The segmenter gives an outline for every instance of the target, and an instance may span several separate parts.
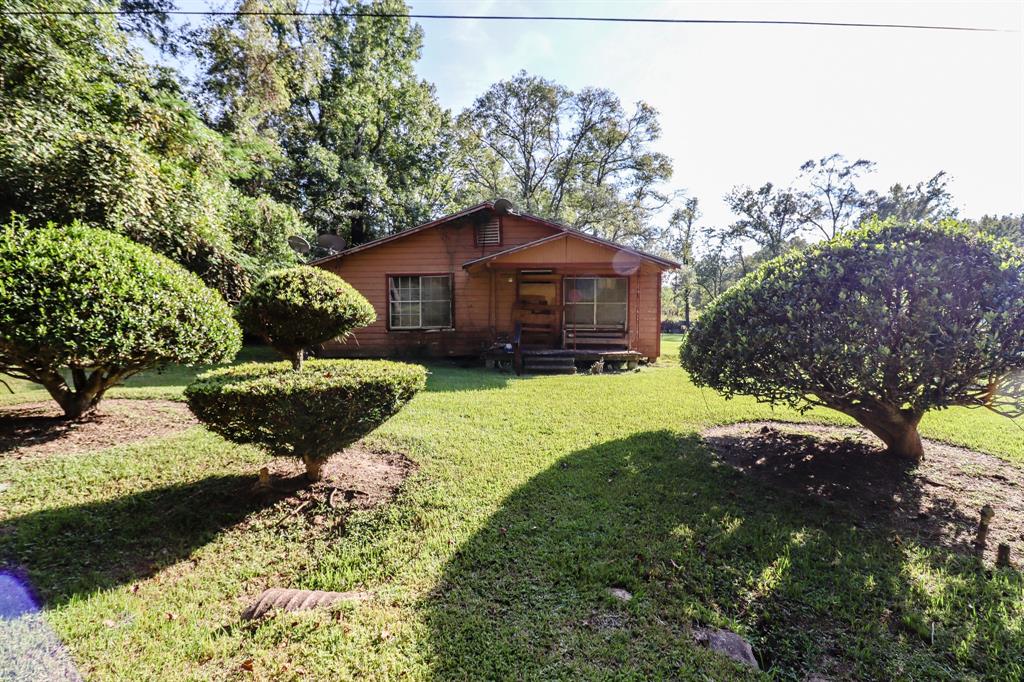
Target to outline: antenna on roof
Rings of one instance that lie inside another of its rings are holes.
[[[297,235],[288,237],[287,241],[290,247],[296,252],[302,255],[305,255],[309,253],[312,248],[306,239]]]
[[[494,201],[494,209],[495,213],[502,215],[510,213],[514,208],[511,200],[500,198]]]
[[[345,249],[346,243],[345,239],[337,235],[331,234],[320,234],[317,238],[317,244],[328,251],[330,256]]]

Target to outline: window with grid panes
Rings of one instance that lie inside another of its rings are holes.
[[[452,326],[451,321],[452,315],[451,280],[449,275],[405,275],[389,277],[389,326],[393,329],[416,329],[447,328]]]
[[[565,322],[568,327],[587,328],[610,328],[625,329],[628,316],[628,279],[624,277],[568,277],[564,279],[565,293]]]

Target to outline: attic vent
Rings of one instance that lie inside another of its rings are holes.
[[[495,217],[488,222],[477,226],[476,231],[476,243],[480,246],[492,246],[501,244],[500,223],[499,219]]]

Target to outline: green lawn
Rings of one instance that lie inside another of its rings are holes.
[[[421,466],[395,504],[348,518],[343,530],[331,530],[330,509],[317,511],[329,522],[318,526],[289,515],[290,505],[262,507],[245,493],[265,456],[250,448],[232,446],[199,428],[174,436],[89,454],[26,460],[1,459],[0,554],[19,565],[47,605],[46,618],[71,649],[83,676],[92,679],[740,679],[747,672],[689,643],[688,628],[696,623],[730,627],[746,636],[776,679],[801,680],[809,670],[823,670],[837,679],[1021,679],[1024,675],[1024,580],[1018,571],[980,572],[966,559],[858,529],[835,511],[766,489],[711,461],[696,434],[711,424],[761,418],[801,419],[798,414],[695,389],[673,361],[678,339],[666,336],[660,366],[629,374],[515,378],[484,371],[434,365],[427,391],[367,439],[371,446],[404,451]],[[924,434],[984,450],[1024,465],[1024,435],[1013,423],[980,411],[952,410],[927,416]],[[256,624],[242,624],[237,615],[257,592],[269,585],[372,592],[373,599],[330,612],[284,615]],[[173,398],[190,375],[178,370],[138,380],[121,395]],[[625,605],[607,595],[613,585],[634,593]],[[842,422],[833,414],[812,413],[802,418]]]

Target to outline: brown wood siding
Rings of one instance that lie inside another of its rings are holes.
[[[328,344],[327,351],[332,354],[360,356],[383,356],[413,354],[440,356],[473,354],[483,350],[492,338],[491,325],[492,317],[496,332],[510,334],[511,323],[508,311],[515,293],[514,284],[509,285],[506,278],[497,273],[495,284],[497,304],[492,311],[490,298],[491,276],[489,272],[468,273],[461,267],[466,261],[549,236],[557,231],[553,228],[513,216],[503,216],[501,223],[501,244],[491,246],[476,245],[475,223],[470,220],[458,220],[429,229],[389,243],[326,262],[322,266],[340,276],[362,293],[374,305],[378,320],[370,326],[356,330],[345,342]],[[453,314],[454,330],[420,331],[388,331],[387,326],[388,305],[387,276],[401,274],[443,274],[452,274],[454,307]]]
[[[583,275],[628,275],[630,280],[629,325],[631,346],[653,359],[659,354],[660,322],[660,268],[631,254],[603,246],[568,237],[504,257],[491,268],[482,268],[470,273],[462,267],[468,261],[547,237],[558,232],[553,227],[507,215],[501,220],[501,245],[478,246],[473,220],[457,220],[321,264],[350,283],[372,303],[377,313],[376,323],[356,331],[344,342],[327,344],[328,354],[371,357],[404,355],[440,357],[477,354],[497,339],[510,340],[513,329],[511,309],[516,297],[516,267],[547,267]],[[387,328],[388,303],[387,280],[390,275],[452,275],[454,329],[421,331],[391,330]]]

